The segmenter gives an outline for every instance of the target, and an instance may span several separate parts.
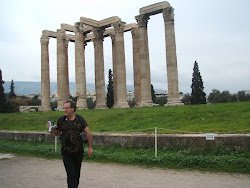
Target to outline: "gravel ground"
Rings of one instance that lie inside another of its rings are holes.
[[[146,168],[135,166],[96,163],[92,162],[83,162],[81,177],[79,187],[104,188],[116,187],[123,188],[137,188],[141,187],[145,188],[164,187],[172,187],[176,188],[180,187],[191,188],[201,187],[204,188],[208,187],[210,188],[216,187],[224,188],[222,187],[231,188],[250,188],[250,175],[240,174],[216,173],[209,173],[194,171],[179,171],[166,169],[150,168]],[[0,187],[5,188],[51,188],[49,187],[58,188],[62,188],[67,187],[65,170],[61,160],[49,160],[38,158],[19,156],[13,156],[4,154],[0,154]]]

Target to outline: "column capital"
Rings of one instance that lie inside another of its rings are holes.
[[[141,15],[135,16],[136,22],[137,20],[138,27],[147,27],[147,23],[150,18],[149,17],[147,14],[145,14]]]
[[[93,36],[93,41],[97,40],[95,39],[99,39],[103,40],[104,36],[103,37],[104,29],[105,28],[94,27],[92,28]]]
[[[131,30],[132,38],[137,38],[139,36],[138,32],[138,28],[132,28]]]
[[[113,28],[114,26],[114,31],[117,32],[124,32],[124,28],[126,24],[125,22],[119,21],[118,22],[112,23]]]
[[[174,20],[174,8],[172,7],[166,7],[168,8],[164,8],[163,11],[163,15],[164,21],[165,23],[171,21],[173,22]]]
[[[58,29],[57,30],[57,39],[62,39],[62,40],[66,38],[66,35],[64,30]]]
[[[76,27],[75,33],[79,32],[82,33],[84,32],[84,30],[83,26],[81,22],[76,22],[75,25],[75,29]]]
[[[42,45],[48,45],[49,43],[49,37],[46,35],[42,35],[40,39],[41,46]]]

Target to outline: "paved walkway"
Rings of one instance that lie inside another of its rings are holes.
[[[181,188],[196,188],[200,187],[205,188],[219,188],[217,187],[224,188],[249,188],[250,184],[250,175],[219,173],[205,173],[194,171],[181,171],[153,168],[147,168],[132,166],[125,166],[113,164],[106,164],[87,162],[83,163],[81,178],[79,187],[102,188],[109,188],[113,187],[124,188],[164,188],[168,187]],[[66,179],[66,175],[63,164],[61,160],[49,160],[37,158],[18,156],[14,156],[0,154],[0,187],[7,188],[51,188],[49,187],[58,188],[67,188]]]

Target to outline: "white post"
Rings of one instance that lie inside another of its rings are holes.
[[[155,127],[155,158],[157,158],[157,127]]]
[[[55,152],[57,152],[57,136],[55,136]]]

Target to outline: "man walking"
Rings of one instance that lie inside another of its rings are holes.
[[[60,137],[62,146],[61,148],[63,160],[67,175],[68,188],[77,188],[79,184],[81,166],[84,154],[83,144],[83,140],[80,133],[85,132],[88,143],[88,149],[87,153],[89,157],[93,153],[92,144],[92,136],[87,124],[87,123],[83,117],[75,113],[76,109],[76,103],[71,100],[67,100],[64,104],[64,112],[65,116],[63,116],[58,120],[57,124],[58,128],[52,129],[51,134],[53,136],[57,136],[61,133]],[[47,128],[49,128],[49,123],[47,123]]]

